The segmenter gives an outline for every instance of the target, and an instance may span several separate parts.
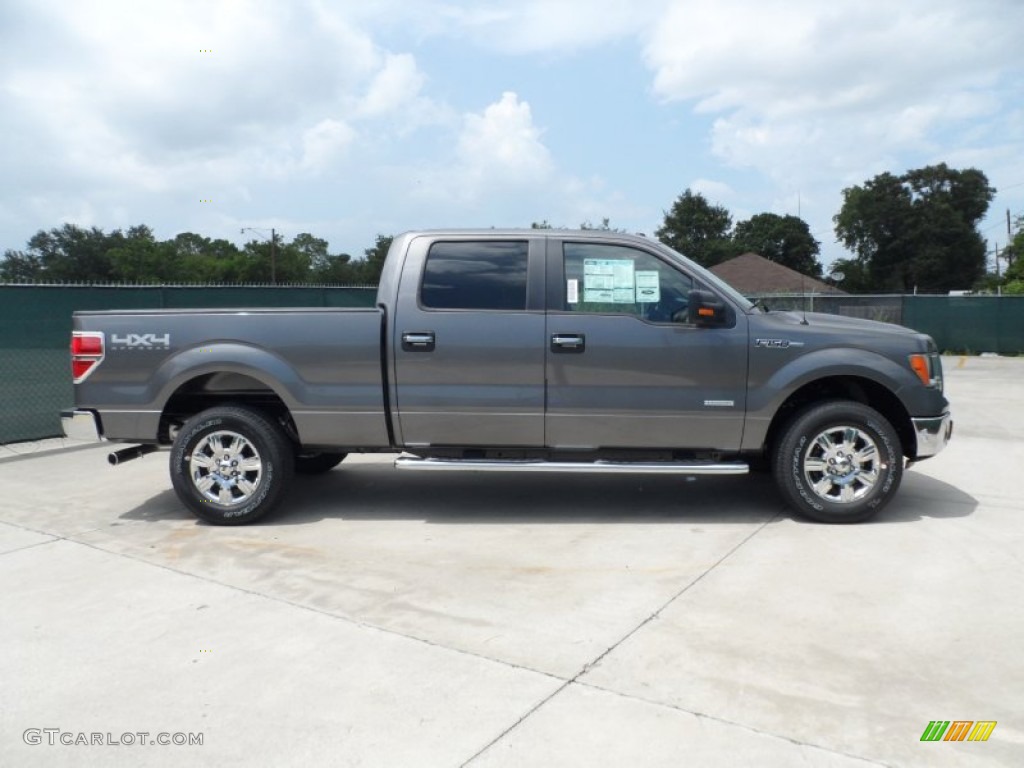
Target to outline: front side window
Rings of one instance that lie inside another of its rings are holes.
[[[563,243],[565,279],[564,310],[577,312],[627,314],[652,322],[687,322],[688,292],[694,287],[692,279],[651,254],[626,246],[591,243]]]
[[[437,309],[520,310],[526,309],[527,285],[528,245],[526,241],[464,241],[460,242],[437,242],[432,245],[426,258],[420,300],[423,307]]]

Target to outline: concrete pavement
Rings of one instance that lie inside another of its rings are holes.
[[[0,459],[0,765],[165,765],[568,766],[1019,765],[1024,763],[1024,602],[1024,505],[1016,485],[1024,465],[1024,359],[946,358],[947,386],[957,424],[953,442],[944,453],[909,470],[899,495],[877,521],[857,526],[822,526],[791,517],[766,476],[703,479],[398,473],[386,457],[352,457],[330,474],[300,481],[284,508],[260,525],[222,529],[198,523],[175,501],[162,453],[111,469],[101,447]],[[924,727],[934,720],[997,720],[988,742],[922,743]],[[202,745],[148,744],[162,734],[172,741],[201,733]]]

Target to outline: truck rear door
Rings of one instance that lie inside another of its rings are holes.
[[[548,244],[548,314],[546,442],[551,449],[638,448],[701,448],[730,451],[740,447],[745,409],[747,368],[747,317],[736,311],[731,328],[698,328],[687,321],[688,292],[699,285],[681,267],[654,249],[567,238],[552,238]]]
[[[544,444],[544,368],[545,364],[544,263],[544,237],[452,236],[442,237],[422,236],[411,240],[399,284],[396,317],[391,325],[395,378],[394,389],[402,444],[410,448],[426,446],[540,446]]]

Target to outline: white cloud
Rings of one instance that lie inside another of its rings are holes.
[[[458,142],[457,154],[466,172],[479,184],[493,184],[503,186],[510,184],[535,183],[543,180],[552,168],[550,153],[541,141],[539,129],[534,125],[530,106],[526,101],[520,102],[516,93],[505,91],[499,101],[487,106],[481,114],[469,114],[465,116],[463,130]]]
[[[380,0],[369,3],[331,3],[326,0],[151,0],[11,0],[0,6],[0,171],[9,193],[0,200],[1,247],[13,246],[36,228],[56,226],[64,218],[110,227],[145,221],[157,227],[200,227],[240,221],[344,222],[345,232],[454,224],[521,224],[541,218],[570,225],[611,215],[613,224],[651,230],[683,182],[728,207],[737,220],[763,210],[803,214],[826,247],[841,188],[878,174],[940,161],[983,168],[995,185],[1018,190],[993,205],[1018,211],[1024,188],[1024,120],[1019,105],[1024,66],[1015,37],[1024,26],[1021,0],[918,0],[821,3],[817,0]],[[573,96],[595,90],[582,76],[606,86],[609,121],[581,119]],[[635,73],[639,62],[650,70],[649,90],[638,99]],[[216,198],[217,205],[196,207],[199,199]]]
[[[390,54],[386,57],[384,65],[375,75],[369,86],[367,93],[359,106],[360,114],[368,116],[378,116],[412,104],[418,95],[426,78],[417,68],[414,57],[409,54]]]
[[[505,92],[499,100],[487,106],[480,112],[465,113],[461,119],[461,128],[451,154],[425,160],[415,169],[403,168],[392,171],[406,180],[396,179],[400,187],[413,197],[439,204],[483,205],[501,195],[535,188],[549,181],[554,168],[550,153],[541,140],[541,132],[534,123],[529,102],[521,101],[515,92]],[[407,183],[409,179],[415,180],[411,186]]]
[[[341,180],[370,175],[368,156],[378,153],[376,162],[417,131],[452,119],[449,109],[421,95],[426,79],[411,54],[385,50],[345,7],[312,0],[283,4],[266,0],[155,0],[142,4],[127,0],[25,0],[0,8],[0,134],[6,137],[0,172],[14,194],[5,195],[0,212],[4,247],[15,246],[35,230],[68,222],[114,228],[145,221],[167,236],[188,228],[211,228],[228,237],[238,230],[234,222],[260,223],[274,211],[282,222],[293,208],[304,220],[311,208],[322,218],[344,219],[322,201],[348,192]]]
[[[734,165],[755,167],[779,179],[796,174],[814,177],[816,169],[829,176],[872,170],[898,152],[927,150],[939,128],[991,115],[1000,106],[990,89],[1018,58],[1016,34],[1024,21],[1020,4],[985,2],[966,4],[952,0],[913,0],[896,4],[881,0],[823,5],[815,0],[751,3],[740,0],[676,0],[646,45],[645,57],[654,74],[654,92],[666,101],[692,100],[698,112],[714,115],[713,145],[716,155]]]
[[[559,167],[543,140],[543,131],[538,125],[529,103],[513,92],[504,92],[500,98],[479,111],[463,114],[461,128],[451,154],[428,159],[414,168],[394,168],[389,171],[389,186],[402,193],[394,205],[416,211],[406,221],[405,226],[524,226],[546,218],[554,225],[575,226],[586,220],[597,222],[616,211],[635,213],[636,207],[609,190],[606,183],[598,177],[582,179]]]
[[[356,137],[356,131],[344,122],[331,119],[326,119],[304,132],[302,141],[303,149],[300,165],[304,170],[323,171],[334,161],[346,151]]]
[[[690,103],[697,114],[711,117],[711,153],[730,167],[757,171],[771,181],[775,205],[795,214],[794,193],[801,193],[802,213],[825,246],[826,258],[841,255],[832,244],[831,215],[840,207],[840,190],[884,171],[898,172],[930,163],[992,155],[992,145],[1021,144],[1021,136],[1000,135],[997,126],[1012,129],[1003,112],[1020,98],[1016,81],[1023,75],[1018,32],[1024,28],[1024,5],[1014,0],[983,0],[971,4],[953,0],[865,0],[824,4],[814,0],[751,3],[740,0],[674,0],[646,43],[644,57],[653,74],[653,93],[664,101]],[[988,126],[988,136],[975,127]]]
[[[286,5],[264,0],[239,2],[84,0],[69,4],[55,0],[39,0],[12,13],[10,24],[0,15],[0,129],[20,144],[0,165],[6,177],[17,177],[42,191],[57,184],[76,187],[79,203],[87,198],[97,211],[115,210],[117,199],[136,193],[172,194],[197,199],[210,196],[211,188],[239,188],[259,177],[275,180],[323,169],[343,158],[358,136],[350,121],[363,104],[366,115],[381,118],[415,96],[423,80],[411,56],[388,54],[341,13],[313,0]],[[55,217],[77,207],[66,205],[50,214]]]

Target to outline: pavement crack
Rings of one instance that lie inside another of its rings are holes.
[[[735,553],[768,525],[780,518],[785,510],[781,510],[766,520],[725,553],[717,560],[673,595],[632,629],[607,648],[554,691],[542,699],[524,713],[513,723],[464,762],[461,767],[467,766],[489,750],[514,730],[537,711],[567,688],[575,683],[610,653],[620,646],[637,632],[656,618],[669,606]]]
[[[1,552],[0,551],[0,556],[4,556],[53,543],[57,541],[64,540],[57,537],[52,537],[44,541],[37,542]]]
[[[836,755],[865,762],[872,765],[889,767],[888,763],[813,743],[804,741],[779,733],[763,730],[751,725],[710,714],[689,709],[678,705],[663,701],[651,699],[609,688],[590,682],[574,680],[566,685],[574,683],[581,686],[625,699],[663,708],[741,729],[758,735],[782,740],[797,746],[816,749]]]
[[[460,764],[460,768],[464,768],[470,764],[489,750],[493,746],[514,730],[534,713],[568,687],[573,684],[574,680],[566,680],[564,683],[551,693],[537,702],[533,706],[520,716],[517,720],[496,736],[465,761]]]
[[[764,522],[725,553],[718,559],[674,594],[638,624],[583,667],[569,682],[574,682],[587,673],[611,653],[644,627],[656,619],[672,604],[700,582],[759,533],[767,526],[780,518],[784,511],[780,511]]]

